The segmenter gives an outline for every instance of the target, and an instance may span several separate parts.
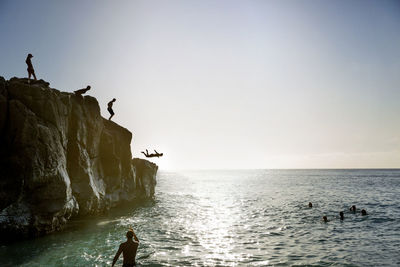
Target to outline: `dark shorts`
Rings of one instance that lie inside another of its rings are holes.
[[[34,69],[29,68],[27,70],[29,75],[30,74],[34,74],[34,72],[35,74]]]
[[[114,115],[114,113],[111,107],[108,107],[107,109],[111,115]]]

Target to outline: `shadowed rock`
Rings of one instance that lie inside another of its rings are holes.
[[[1,236],[27,236],[44,234],[60,229],[73,217],[101,213],[123,202],[153,197],[156,180],[157,165],[145,161],[132,159],[130,147],[132,135],[128,130],[115,123],[102,118],[97,100],[90,96],[80,97],[50,88],[48,83],[42,80],[33,82],[29,85],[26,79],[13,78],[7,81],[0,77],[0,231]]]
[[[156,181],[157,180],[152,178],[153,174],[153,173],[157,173],[158,167],[157,165],[149,161],[143,159],[137,158],[133,158],[132,162],[135,167],[136,175],[138,177],[142,177],[142,179],[137,179],[136,188],[141,188],[140,192],[144,193],[146,195],[154,195],[155,191]]]

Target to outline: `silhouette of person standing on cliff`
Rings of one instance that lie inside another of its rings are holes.
[[[123,254],[123,267],[131,267],[136,266],[135,258],[136,256],[137,249],[139,244],[139,240],[134,232],[132,228],[126,233],[127,241],[125,242],[120,244],[119,248],[113,260],[112,266],[114,266],[118,259],[121,253]],[[134,238],[134,240],[131,239]]]
[[[28,54],[27,58],[26,59],[26,63],[28,67],[27,69],[28,73],[28,83],[30,83],[30,80],[32,74],[33,76],[35,81],[37,80],[34,69],[32,64],[31,59],[33,56],[32,54]]]
[[[107,109],[111,115],[109,118],[110,121],[111,119],[114,115],[115,114],[112,108],[113,104],[116,100],[114,97],[113,100],[112,100],[108,103],[108,107]]]
[[[151,153],[150,155],[148,151],[146,148],[146,153],[142,151],[141,154],[142,152],[145,156],[149,158],[154,157],[158,157],[158,158],[164,155],[162,154],[164,153],[158,153],[155,149],[154,152],[156,153]]]
[[[85,88],[74,91],[75,95],[80,96],[81,96],[91,89],[91,85],[90,87],[89,85]]]

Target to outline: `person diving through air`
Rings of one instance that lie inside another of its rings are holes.
[[[160,153],[155,150],[153,151],[156,153],[151,153],[150,155],[148,151],[146,148],[146,153],[142,151],[141,153],[142,153],[147,157],[149,158],[154,157],[158,157],[158,158],[164,155],[162,154],[164,153]]]

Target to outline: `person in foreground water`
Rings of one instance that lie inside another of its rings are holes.
[[[313,206],[311,202],[310,201],[308,205],[310,209],[311,208],[313,207]]]
[[[344,220],[344,213],[342,211],[338,214],[340,215],[340,220]]]
[[[132,228],[126,233],[127,241],[125,242],[120,244],[119,248],[113,260],[112,266],[114,266],[118,259],[121,253],[123,254],[123,267],[131,267],[136,266],[136,264],[135,259],[137,250],[139,243],[139,241],[137,237]]]
[[[323,216],[323,220],[325,223],[328,222],[327,216]]]

